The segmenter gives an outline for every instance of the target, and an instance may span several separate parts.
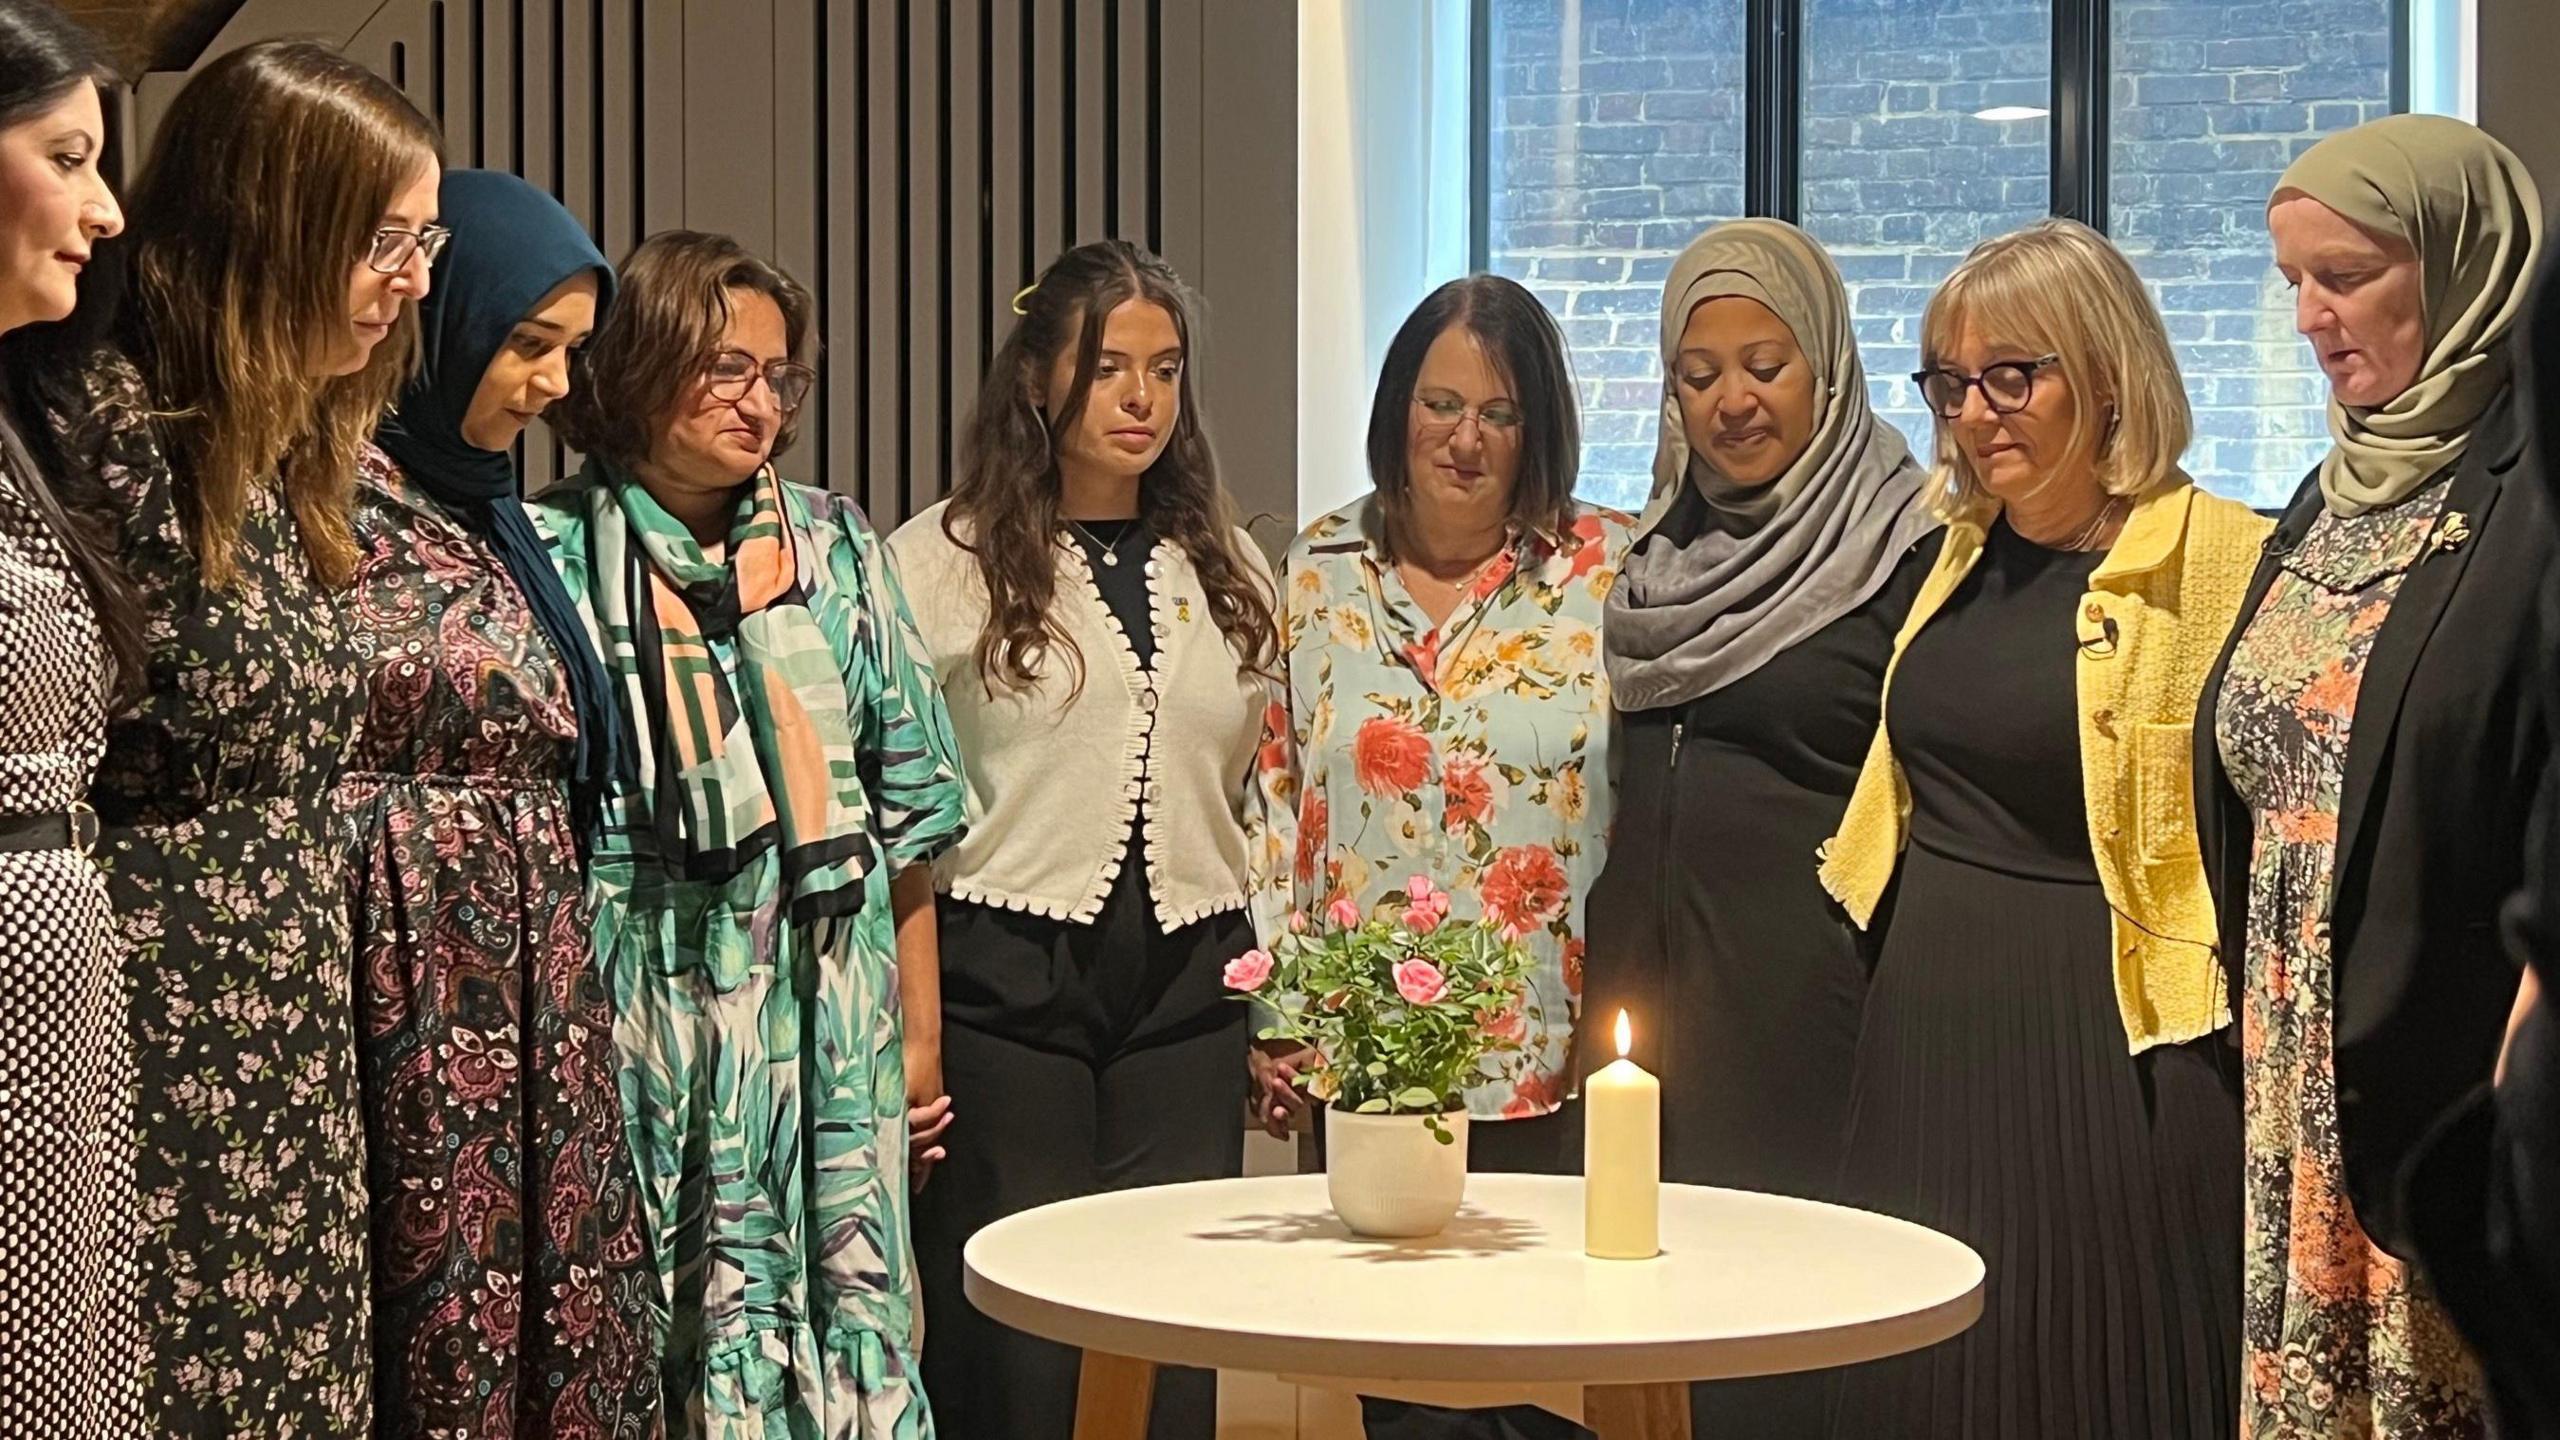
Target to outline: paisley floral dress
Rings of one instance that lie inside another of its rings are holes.
[[[2288,559],[2236,648],[2220,700],[2218,744],[2234,785],[2255,815],[2241,1022],[2247,1105],[2243,1337],[2246,1368],[2242,1434],[2263,1440],[2464,1440],[2486,1434],[2483,1379],[2420,1275],[2372,1243],[2358,1223],[2344,1179],[2332,1045],[2335,1010],[2329,919],[2346,755],[2362,681],[2379,630],[2410,569],[2423,557],[2446,499],[2442,480],[2398,505],[2346,519],[2323,512]]]
[[[564,781],[577,727],[560,661],[491,546],[461,527],[389,458],[370,451],[360,469],[351,629],[368,681],[368,708],[338,796],[355,821],[359,848],[351,890],[371,1190],[378,1437],[466,1434],[490,1439],[633,1440],[653,1432],[659,1415],[650,1257],[622,1126],[609,998],[591,959],[584,879]]]
[[[1569,1089],[1584,948],[1583,900],[1601,870],[1615,801],[1609,749],[1616,722],[1598,643],[1601,608],[1635,528],[1629,516],[1586,505],[1569,535],[1523,538],[1491,563],[1445,620],[1435,626],[1369,536],[1376,525],[1366,498],[1314,521],[1292,546],[1286,561],[1281,617],[1287,700],[1273,705],[1258,766],[1262,819],[1253,843],[1256,925],[1268,942],[1293,910],[1314,916],[1339,897],[1368,909],[1421,873],[1452,892],[1454,917],[1516,927],[1534,962],[1526,1004],[1495,1022],[1512,1027],[1523,1051],[1467,1092],[1470,1115],[1485,1119],[1530,1118],[1555,1112]]]
[[[87,410],[65,422],[72,462],[93,465],[121,508],[122,558],[147,610],[148,695],[113,720],[92,800],[104,826],[99,855],[124,943],[140,1078],[137,1112],[147,1433],[156,1436],[254,1436],[270,1440],[367,1435],[371,1425],[364,1147],[352,1018],[351,932],[343,896],[350,835],[331,792],[360,708],[360,674],[340,603],[305,567],[297,521],[274,482],[249,494],[232,577],[220,590],[207,584],[183,521],[184,501],[139,371],[112,356],[91,367]]]

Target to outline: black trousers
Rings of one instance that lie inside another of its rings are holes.
[[[1369,1440],[1565,1440],[1588,1439],[1588,1431],[1535,1405],[1461,1411],[1363,1396],[1363,1424]],[[1583,1119],[1577,1103],[1537,1119],[1470,1123],[1468,1166],[1471,1173],[1567,1174],[1581,1168]]]
[[[940,1440],[1071,1440],[1081,1352],[1004,1326],[975,1311],[962,1290],[962,1251],[968,1239],[987,1224],[1042,1204],[1116,1189],[1240,1175],[1242,1167],[1248,1012],[1222,994],[1218,970],[1252,943],[1242,914],[1218,916],[1165,936],[1147,918],[1143,886],[1126,875],[1091,927],[944,902],[944,1074],[954,1113],[948,1152],[912,1205],[912,1224],[924,1305],[923,1376]],[[1215,1430],[1215,1374],[1169,1367],[1160,1371],[1150,1440],[1212,1440]]]

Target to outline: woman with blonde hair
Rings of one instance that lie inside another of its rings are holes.
[[[318,45],[267,42],[209,64],[171,103],[131,202],[130,291],[112,346],[57,372],[68,391],[53,398],[66,470],[98,478],[83,505],[110,524],[145,610],[147,692],[114,716],[92,801],[103,829],[97,848],[124,937],[140,1078],[138,1113],[146,1427],[151,1435],[361,1435],[371,1425],[365,1155],[353,1022],[352,936],[343,897],[349,838],[331,789],[361,709],[360,670],[340,598],[357,568],[350,512],[358,462],[413,352],[413,312],[444,234],[437,221],[438,137],[389,82]]]
[[[2198,695],[2269,527],[2243,506],[2199,492],[2178,467],[2191,416],[2163,324],[2124,257],[2085,226],[2052,220],[1980,245],[1934,295],[1923,321],[1921,391],[1938,420],[1934,484],[1949,525],[1943,550],[1904,623],[1884,680],[1883,719],[1839,832],[1822,848],[1820,879],[1860,925],[1881,925],[1888,886],[1895,894],[1859,1043],[1843,1172],[1845,1199],[1955,1234],[1985,1255],[1989,1274],[1983,1319],[1957,1341],[1845,1374],[1833,1432],[1841,1437],[2055,1435],[2152,1440],[2226,1435],[2237,1409],[2238,1101],[2219,1031],[2229,1016],[2192,812],[2189,731]]]

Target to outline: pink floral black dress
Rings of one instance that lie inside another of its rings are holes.
[[[146,699],[113,719],[92,799],[104,827],[98,854],[124,944],[137,1065],[145,1432],[152,1436],[363,1437],[371,1421],[363,1144],[352,1021],[351,939],[343,895],[349,833],[330,792],[356,719],[360,682],[340,603],[306,568],[297,521],[275,482],[249,495],[230,582],[209,586],[183,521],[184,501],[140,374],[122,358],[104,358],[88,374],[89,406],[65,423],[72,462],[92,464],[121,509],[122,560],[144,600],[149,657]]]
[[[2347,519],[2322,512],[2280,571],[2234,651],[2218,707],[2217,741],[2232,784],[2255,816],[2241,1023],[2247,1110],[2243,1335],[2245,1363],[2242,1434],[2255,1440],[2470,1440],[2485,1434],[2483,1380],[2421,1276],[2371,1242],[2358,1221],[2345,1184],[2332,1046],[2335,1006],[2329,924],[2346,756],[2364,676],[2379,631],[2410,570],[2425,554],[2444,506],[2448,483],[2442,479],[2400,504]]]

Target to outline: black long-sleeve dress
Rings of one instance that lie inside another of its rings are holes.
[[[1835,1440],[2043,1440],[2205,1440],[2235,1432],[2238,1414],[2241,1135],[2236,1070],[2223,1036],[2129,1054],[2109,964],[2112,919],[2093,856],[2082,775],[2073,614],[2102,555],[2047,550],[1996,523],[1972,572],[1908,647],[1893,681],[1887,722],[1912,795],[1911,829],[1860,1035],[1841,1192],[1846,1202],[1936,1228],[1975,1247],[1987,1264],[1984,1316],[1969,1332],[1924,1351],[1842,1372]]]
[[[1663,1178],[1821,1199],[1834,1199],[1857,1035],[1871,960],[1866,940],[1818,884],[1813,853],[1838,824],[1874,735],[1883,676],[1894,638],[1941,545],[1935,532],[1912,545],[1874,597],[1732,683],[1680,705],[1621,714],[1619,808],[1610,857],[1591,894],[1585,1011],[1601,1035],[1622,1005],[1639,1019],[1638,1059],[1664,1081]],[[1818,1375],[1698,1385],[1693,1408],[1701,1435],[1798,1437],[1817,1432],[1824,1387]]]

